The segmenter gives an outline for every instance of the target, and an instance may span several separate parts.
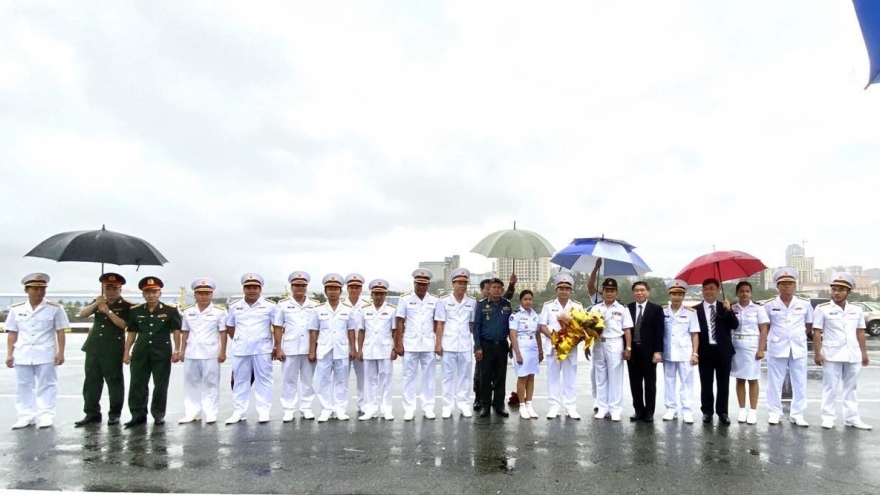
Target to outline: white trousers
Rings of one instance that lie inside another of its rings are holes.
[[[324,357],[317,360],[314,379],[314,385],[322,410],[328,410],[335,413],[346,412],[348,403],[349,358],[333,359],[333,352],[329,351]]]
[[[219,411],[220,364],[216,358],[210,359],[191,359],[187,358],[184,362],[184,403],[185,417],[198,417],[202,411],[207,416],[217,418]]]
[[[435,367],[434,352],[419,352],[405,351],[403,358],[404,369],[403,374],[403,389],[402,402],[405,411],[416,411],[416,399],[420,400],[423,410],[433,409],[435,401]],[[421,368],[421,382],[420,393],[417,394],[417,376],[419,368]]]
[[[364,373],[364,399],[363,412],[371,414],[384,414],[392,411],[391,388],[391,380],[393,371],[391,359],[381,359],[379,360],[366,360],[362,361]]]
[[[290,412],[311,410],[316,391],[313,386],[316,364],[308,361],[308,355],[287,355],[282,364],[282,384],[280,396],[280,402],[284,412]]]
[[[599,409],[618,414],[622,411],[622,404],[624,369],[622,354],[624,344],[623,339],[613,338],[604,342],[598,341],[594,347],[596,374],[596,382],[597,400]]]
[[[834,420],[836,416],[835,408],[837,392],[842,383],[843,413],[844,421],[850,423],[859,420],[857,392],[857,381],[862,363],[832,362],[826,361],[823,367],[823,388],[821,414],[822,420]]]
[[[665,407],[667,411],[675,411],[677,414],[692,413],[691,403],[693,398],[694,380],[694,366],[687,361],[682,362],[670,361],[663,361]],[[681,387],[677,387],[676,378],[678,378]]]
[[[54,363],[44,363],[46,364],[29,365],[15,364],[15,369],[17,381],[17,392],[15,400],[15,405],[19,420],[35,421],[44,416],[54,420],[57,394],[57,373]]]
[[[768,413],[772,415],[783,416],[782,389],[787,370],[789,372],[792,389],[792,400],[790,410],[790,417],[804,417],[807,405],[806,399],[807,357],[793,359],[791,355],[787,358],[780,358],[768,357],[768,374],[767,403]]]
[[[473,377],[472,357],[470,352],[454,352],[444,351],[441,358],[442,405],[444,409],[454,408],[457,404],[460,408],[470,407],[470,401],[469,394]]]
[[[233,362],[233,395],[234,413],[246,418],[249,407],[252,388],[255,402],[255,408],[259,416],[266,416],[270,414],[273,396],[273,374],[271,353],[243,356],[236,356]],[[252,374],[254,378],[254,383],[252,387],[251,380]]]
[[[357,394],[357,407],[359,411],[362,411],[365,403],[364,388],[365,384],[364,379],[364,362],[357,359],[350,360],[350,367],[354,369],[356,378]]]
[[[577,357],[573,351],[566,359],[560,362],[554,353],[547,362],[548,386],[548,403],[551,408],[555,407],[564,410],[575,409],[577,393],[576,386],[577,364]]]

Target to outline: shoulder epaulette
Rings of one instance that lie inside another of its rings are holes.
[[[352,307],[352,306],[349,301],[345,300],[347,301],[341,301],[341,304],[344,306]]]
[[[448,293],[438,297],[438,299],[445,299],[450,297],[453,295],[450,293]]]
[[[574,303],[579,304],[582,306],[584,306],[582,305],[584,304],[579,301],[574,299],[570,299],[570,301]]]
[[[686,309],[690,311],[695,312],[696,310],[696,308],[689,306],[685,306],[685,310]]]
[[[481,303],[485,301],[488,301],[488,299],[486,296],[485,298],[479,299],[478,302],[482,302]]]
[[[130,309],[133,309],[143,306],[143,304],[133,304]]]
[[[802,296],[794,296],[804,301],[810,301],[810,298]]]
[[[60,307],[61,305],[55,302],[50,301],[46,301],[46,304],[52,306],[56,307]]]
[[[545,304],[543,305],[550,304],[556,301],[556,299],[553,299],[546,301],[542,304]]]
[[[366,301],[362,303],[361,307],[365,308],[366,307],[370,306],[373,304],[370,302],[366,302]]]
[[[819,307],[826,306],[831,304],[831,301],[828,301],[821,303],[816,306]]]
[[[320,301],[316,299],[312,298],[307,298],[307,300],[313,302],[315,304],[320,304]]]
[[[214,304],[213,306],[218,309],[225,310],[227,309],[225,305],[221,304]]]
[[[277,302],[279,303],[287,301],[291,299],[291,297],[286,297],[281,299]]]
[[[161,303],[168,307],[173,309],[177,309],[177,305],[173,303]]]
[[[193,304],[190,304],[192,305],[186,306],[182,309],[184,310],[182,311],[185,311],[197,305]]]
[[[325,302],[320,302],[315,306],[317,307],[326,306],[328,304],[325,300]]]
[[[408,292],[407,292],[399,295],[400,298],[408,296],[413,293],[412,292],[412,291]]]
[[[661,305],[661,308],[666,309],[668,308],[668,304],[665,304]]]
[[[136,303],[128,300],[123,298],[123,299],[120,300],[123,302],[131,305],[133,306],[138,304]]]
[[[775,296],[770,298],[759,301],[757,301],[755,302],[761,305],[764,305],[775,300]]]
[[[276,305],[276,303],[270,300],[266,299],[264,299],[264,301],[272,305]]]
[[[11,305],[11,307],[15,307],[20,306],[24,304],[25,304],[24,300],[23,302],[15,303]]]
[[[385,304],[389,307],[391,308],[395,308],[398,307],[394,304]]]

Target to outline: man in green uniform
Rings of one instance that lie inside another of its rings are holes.
[[[123,361],[131,366],[130,373],[129,407],[132,417],[124,426],[128,428],[146,423],[150,378],[152,374],[154,388],[150,408],[150,412],[156,425],[164,425],[167,399],[167,393],[172,363],[179,361],[181,317],[177,308],[159,301],[164,283],[157,277],[146,277],[141,279],[138,285],[146,302],[132,307],[129,316]],[[136,344],[132,353],[131,349],[136,340]]]
[[[121,290],[126,281],[121,275],[114,273],[105,273],[98,279],[102,285],[102,294],[80,311],[79,318],[86,318],[94,314],[94,322],[82,348],[85,353],[85,374],[83,386],[84,411],[85,417],[75,423],[76,428],[101,422],[102,418],[100,402],[105,380],[107,384],[109,398],[108,425],[118,424],[124,401],[124,383],[122,366],[124,346],[124,331],[132,303],[121,298]]]

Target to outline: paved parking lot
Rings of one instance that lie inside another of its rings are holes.
[[[61,367],[58,417],[54,429],[9,431],[15,416],[13,407],[14,371],[0,372],[0,393],[7,406],[0,411],[0,486],[6,489],[100,491],[243,493],[519,493],[530,492],[579,493],[586,492],[613,493],[879,493],[880,485],[880,366],[864,368],[860,381],[862,419],[878,427],[878,431],[858,431],[841,427],[829,431],[819,428],[819,400],[821,393],[821,369],[809,368],[809,428],[767,425],[764,403],[759,407],[759,424],[722,426],[660,421],[661,408],[653,424],[592,420],[588,364],[581,359],[579,370],[579,406],[584,420],[522,420],[513,413],[510,418],[426,420],[402,421],[399,365],[394,371],[395,421],[378,420],[318,423],[301,419],[283,424],[277,398],[270,424],[257,424],[253,414],[249,422],[237,425],[176,425],[182,414],[182,365],[173,367],[167,425],[130,430],[104,425],[88,429],[73,429],[73,422],[81,417],[82,354],[78,350],[84,335],[70,335],[67,363]],[[229,366],[224,366],[220,421],[230,413]],[[539,413],[546,413],[546,378],[538,376],[536,406]],[[871,359],[880,364],[880,351],[871,351]],[[627,398],[625,416],[632,411]],[[509,373],[508,388],[514,383]]]

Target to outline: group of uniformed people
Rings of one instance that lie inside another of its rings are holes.
[[[466,293],[470,273],[464,268],[451,272],[452,292],[439,298],[427,292],[433,275],[427,268],[413,271],[413,291],[400,297],[397,307],[386,302],[389,285],[383,278],[369,281],[370,301],[359,298],[366,279],[359,274],[327,274],[322,280],[326,301],[321,303],[306,296],[310,275],[302,270],[290,273],[291,296],[274,304],[262,297],[263,277],[253,272],[240,277],[244,297],[227,308],[211,303],[216,283],[208,277],[192,281],[196,304],[182,309],[159,301],[164,283],[158,277],[145,277],[137,284],[146,302],[135,305],[121,298],[122,275],[108,272],[100,277],[103,292],[78,315],[95,319],[82,350],[86,353],[83,395],[85,416],[74,424],[78,427],[102,422],[100,400],[105,382],[109,392],[108,424],[119,424],[124,399],[123,364],[130,365],[128,428],[147,423],[148,412],[156,424],[164,424],[171,363],[184,363],[184,415],[178,423],[218,421],[221,364],[230,356],[232,367],[233,410],[226,425],[245,420],[253,396],[259,422],[269,422],[274,391],[273,361],[281,361],[283,422],[292,421],[298,412],[305,419],[348,419],[350,368],[356,371],[358,420],[393,419],[390,389],[394,360],[403,361],[403,419],[412,421],[418,408],[427,419],[435,419],[435,355],[441,358],[442,417],[472,416],[469,385],[473,376],[479,416],[509,415],[504,406],[508,359],[513,359],[522,419],[538,418],[531,399],[539,363],[548,358],[548,420],[563,414],[580,420],[576,405],[577,351],[559,361],[549,339],[574,308],[584,307],[571,298],[575,280],[564,273],[555,277],[556,297],[536,313],[531,291],[521,291],[517,310],[512,306],[513,278],[506,294],[500,278],[483,282],[484,297],[478,301]],[[751,301],[751,285],[742,281],[737,287],[738,302],[716,301],[720,281],[708,278],[702,285],[704,301],[693,308],[682,305],[688,284],[678,279],[666,283],[671,303],[661,308],[649,302],[646,282],[633,283],[634,303],[620,304],[616,279],[604,279],[600,293],[595,286],[598,262],[589,282],[591,306],[586,310],[602,314],[606,328],[584,357],[592,359],[591,380],[595,418],[621,421],[625,362],[628,367],[636,421],[653,421],[656,364],[664,363],[666,420],[692,422],[693,368],[700,368],[703,421],[709,423],[715,413],[722,424],[729,424],[727,400],[730,373],[736,378],[741,423],[755,424],[760,361],[768,354],[768,422],[777,425],[782,417],[781,386],[786,372],[790,373],[794,396],[788,419],[805,427],[807,334],[812,331],[815,362],[823,367],[822,427],[833,428],[837,390],[843,388],[844,425],[862,429],[872,428],[860,420],[855,389],[860,367],[868,364],[862,309],[845,301],[855,284],[849,273],[835,273],[831,285],[831,301],[815,307],[794,295],[797,271],[782,267],[773,275],[780,295],[759,305]],[[4,327],[8,333],[6,365],[17,371],[16,421],[12,429],[53,426],[57,388],[56,367],[64,363],[65,331],[71,326],[62,307],[44,299],[50,276],[35,272],[22,279],[29,300],[12,307]],[[744,402],[747,382],[751,400],[748,408]]]

